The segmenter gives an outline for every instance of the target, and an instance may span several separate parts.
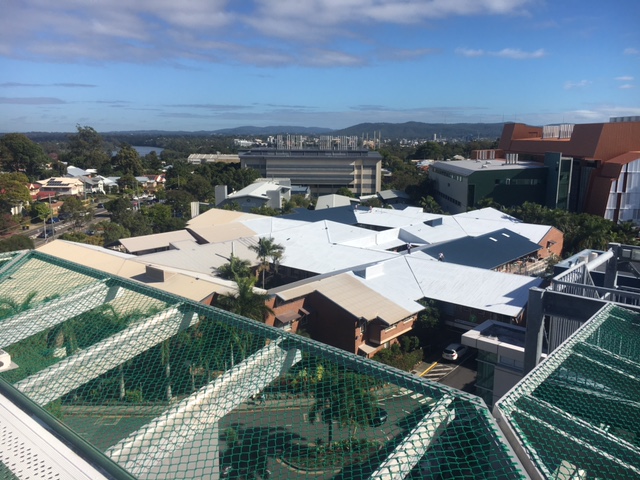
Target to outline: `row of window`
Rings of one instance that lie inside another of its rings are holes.
[[[436,192],[436,194],[437,196],[442,198],[442,199],[446,200],[451,203],[458,206],[461,206],[461,202],[452,197],[449,196],[441,192]]]
[[[463,180],[463,176],[458,174],[453,173],[436,167],[431,167],[431,171],[436,174],[438,174],[457,181],[462,182]]]
[[[508,178],[506,179],[495,179],[495,185],[501,184],[510,185],[537,185],[541,184],[541,179],[512,179]]]

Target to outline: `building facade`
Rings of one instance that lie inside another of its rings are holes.
[[[335,193],[340,187],[348,187],[357,196],[377,193],[381,188],[381,173],[382,157],[378,152],[362,149],[337,150],[325,149],[291,149],[257,148],[240,154],[241,168],[252,168],[258,170],[263,178],[289,178],[292,184],[309,186],[312,195],[317,196]]]

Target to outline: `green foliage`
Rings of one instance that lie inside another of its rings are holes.
[[[266,216],[278,216],[283,212],[268,206],[264,205],[260,207],[255,207],[250,209],[250,213]]]
[[[194,173],[188,177],[188,180],[184,186],[183,189],[199,201],[206,202],[214,198],[214,189],[210,182],[206,178],[201,175]]]
[[[235,293],[219,296],[216,301],[216,306],[233,313],[262,322],[264,321],[267,315],[274,312],[266,304],[269,298],[267,294],[258,293],[254,290],[255,278],[247,277],[235,277],[237,288]]]
[[[170,190],[166,192],[166,202],[165,204],[171,207],[174,216],[187,220],[191,218],[191,203],[197,199],[185,190],[177,189],[175,190]]]
[[[90,206],[85,205],[82,201],[75,197],[70,196],[65,198],[64,204],[60,208],[59,212],[68,216],[69,219],[75,227],[79,227],[87,223],[92,217],[92,210]]]
[[[423,353],[420,348],[409,351],[405,351],[404,348],[397,344],[394,344],[389,347],[378,352],[373,358],[375,360],[380,362],[409,372],[415,365],[423,359]],[[408,347],[413,345],[415,341],[409,341]]]
[[[21,235],[14,235],[10,237],[2,240],[0,240],[0,252],[8,252],[13,251],[30,249],[34,249],[34,242],[28,237]]]
[[[279,262],[284,254],[284,247],[281,245],[276,243],[272,238],[261,237],[256,245],[251,245],[249,248],[256,253],[261,262],[259,270],[262,272],[262,287],[265,288],[265,273],[270,270],[270,265],[272,262],[277,272]]]
[[[551,225],[563,232],[564,240],[563,257],[568,257],[586,249],[606,250],[608,243],[615,242],[632,245],[639,245],[637,233],[630,224],[617,224],[601,217],[584,213],[573,213],[558,209],[551,209],[531,202],[527,202],[520,206],[512,208],[503,208],[504,212],[527,223]]]
[[[13,206],[29,203],[31,199],[28,187],[29,180],[23,173],[0,173],[0,210],[8,214],[10,210]]]
[[[121,175],[128,174],[134,176],[139,176],[143,174],[144,170],[142,162],[138,153],[132,146],[126,143],[122,143],[118,151],[112,160],[112,164],[115,171]]]
[[[111,173],[110,154],[111,148],[106,144],[101,135],[96,132],[92,127],[76,125],[77,134],[70,136],[66,151],[61,156],[61,160],[65,161],[69,165],[73,165],[80,168],[96,168],[100,174],[105,175]]]
[[[355,198],[355,196],[353,192],[347,187],[340,187],[336,192],[337,195],[340,195],[352,198]]]
[[[153,233],[160,233],[184,229],[186,225],[186,221],[184,218],[180,218],[173,216],[172,207],[169,205],[159,203],[149,207],[142,207],[141,210],[142,215],[148,219],[148,223],[152,226]]]
[[[332,430],[334,421],[343,427],[371,426],[377,411],[377,398],[371,390],[376,387],[376,383],[371,377],[346,371],[348,372],[325,372],[322,379],[314,385],[314,395],[315,401],[310,408],[308,416],[310,423],[314,423],[318,415],[329,428],[328,443],[331,444],[333,440],[333,434]]]
[[[0,170],[8,172],[24,172],[32,181],[41,178],[49,159],[41,147],[23,134],[15,133],[10,133],[0,137]]]
[[[426,196],[421,199],[420,205],[426,213],[443,214],[444,212],[440,205],[436,201],[432,196]]]
[[[220,266],[219,268],[215,269],[215,274],[220,277],[225,279],[232,280],[237,277],[249,277],[251,274],[251,264],[248,260],[244,260],[232,254],[229,259],[229,262]]]
[[[64,232],[59,238],[63,240],[86,244],[101,246],[104,244],[104,240],[102,236],[96,235],[89,236],[85,233],[81,232]]]
[[[44,202],[34,202],[30,208],[30,214],[32,219],[38,221],[44,221],[52,215],[52,211],[48,203]]]
[[[380,199],[376,197],[377,198],[372,198],[365,201],[361,203],[362,206],[367,207],[372,207],[379,208],[383,207],[383,204]]]
[[[109,245],[117,241],[122,238],[129,238],[131,234],[128,229],[117,223],[107,221],[103,221],[95,224],[96,229],[101,232],[102,240],[103,238],[104,245]]]

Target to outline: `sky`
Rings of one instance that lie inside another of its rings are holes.
[[[207,131],[248,125],[259,126],[287,125],[338,129],[366,122],[487,123],[513,121],[535,125],[606,122],[613,116],[640,115],[640,0],[321,0],[2,0],[0,20],[0,132],[75,132],[78,126],[91,126],[99,132],[140,130]]]

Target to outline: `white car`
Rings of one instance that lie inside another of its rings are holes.
[[[463,345],[459,343],[450,344],[443,350],[442,357],[447,360],[455,361],[463,357],[468,351],[468,347]]]

